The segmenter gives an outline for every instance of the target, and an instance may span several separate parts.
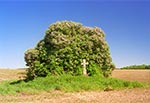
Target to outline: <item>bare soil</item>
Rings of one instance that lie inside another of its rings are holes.
[[[11,80],[16,79],[20,79],[24,77],[25,75],[25,70],[23,69],[16,69],[18,70],[14,69],[0,69],[0,82],[4,81],[5,80],[9,80],[13,79]]]
[[[114,70],[112,73],[112,77],[121,79],[131,81],[147,82],[150,82],[150,70]]]
[[[138,88],[134,89],[129,89],[116,91],[107,91],[109,92],[101,91],[87,91],[83,92],[69,93],[65,93],[60,91],[42,92],[41,94],[37,94],[31,95],[22,93],[17,96],[0,96],[0,103],[150,103],[150,89]]]

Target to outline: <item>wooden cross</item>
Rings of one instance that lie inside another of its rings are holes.
[[[83,75],[87,75],[86,65],[88,65],[88,62],[86,62],[86,59],[83,59],[83,62],[80,64],[83,65]]]

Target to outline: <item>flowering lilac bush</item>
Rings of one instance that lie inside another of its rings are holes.
[[[57,22],[53,24],[52,23],[46,32],[45,37],[38,43],[36,47],[32,49],[25,52],[25,60],[27,64],[27,66],[29,66],[28,72],[27,74],[28,78],[32,79],[37,76],[58,75],[65,74],[78,75],[82,75],[82,68],[83,70],[81,63],[83,59],[87,59],[85,60],[88,61],[87,71],[88,75],[99,75],[103,74],[104,76],[108,76],[115,67],[112,63],[112,59],[110,55],[109,48],[109,47],[105,39],[105,35],[103,31],[99,28],[97,27],[91,28],[93,27],[86,27],[79,23],[67,21],[63,21],[61,22]]]

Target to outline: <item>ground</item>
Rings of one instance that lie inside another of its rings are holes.
[[[86,91],[71,93],[66,93],[62,91],[57,91],[43,92],[40,94],[31,94],[21,93],[15,96],[16,95],[4,95],[6,96],[0,95],[0,103],[150,103],[150,88],[136,88],[134,89],[117,90],[111,91]],[[0,70],[0,77],[2,82],[2,80],[15,79],[20,78],[21,75],[23,75],[25,71],[23,70],[17,70],[15,73],[15,70]],[[132,79],[132,76],[127,74],[127,71],[125,71],[124,76],[122,72],[123,71],[115,71],[112,76],[114,77],[133,80]],[[135,74],[134,77],[135,76],[142,77],[145,83],[145,78],[149,77],[149,73],[145,72],[143,73],[148,73],[144,75],[146,76],[140,76],[140,73],[143,71],[136,72],[139,73],[137,76],[134,71],[129,71],[129,73],[133,73]],[[146,82],[150,81],[149,80],[148,78]],[[125,75],[128,75],[126,78],[125,77]],[[7,74],[10,73],[10,75]],[[140,79],[141,81],[141,78]]]
[[[150,89],[141,89],[138,88],[134,89],[130,89],[122,90],[116,91],[118,90],[105,92],[103,91],[94,91],[82,92],[70,93],[66,93],[59,91],[44,92],[40,94],[28,95],[30,94],[22,94],[24,93],[17,95],[19,96],[0,96],[0,102],[3,103],[150,103]]]
[[[147,82],[150,82],[150,70],[114,70],[112,73],[112,77],[118,78],[131,81]]]
[[[0,69],[0,82],[5,81],[3,80],[17,79],[21,79],[24,75],[25,77],[25,70],[23,69]]]

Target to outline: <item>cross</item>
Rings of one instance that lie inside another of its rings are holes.
[[[86,65],[88,65],[88,62],[86,62],[86,59],[83,59],[83,62],[80,64],[83,65],[83,75],[87,75]]]

